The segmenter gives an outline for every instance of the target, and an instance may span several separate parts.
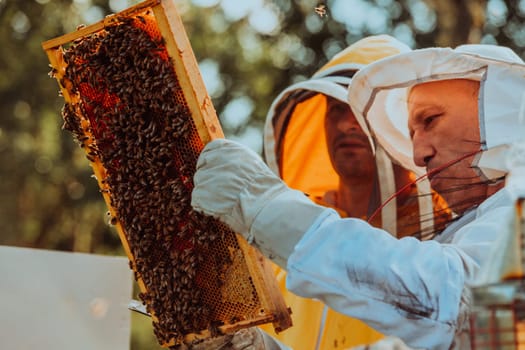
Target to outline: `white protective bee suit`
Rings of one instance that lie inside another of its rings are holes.
[[[481,265],[488,255],[500,231],[513,215],[513,201],[504,188],[448,226],[444,232],[431,241],[422,241],[409,237],[399,240],[359,219],[341,219],[335,211],[314,204],[300,192],[290,189],[268,168],[256,154],[237,144],[226,140],[214,140],[206,146],[198,161],[192,203],[195,209],[219,219],[243,235],[267,256],[288,271],[287,288],[302,297],[318,298],[335,310],[364,321],[382,333],[399,337],[412,348],[435,349],[469,349],[468,336],[469,293],[467,286],[475,281]],[[519,110],[525,86],[525,65],[512,51],[499,47],[483,45],[468,45],[455,50],[440,48],[423,49],[382,59],[363,69],[355,75],[349,93],[349,99],[355,115],[370,128],[375,138],[388,153],[405,167],[419,173],[424,172],[412,163],[412,149],[407,131],[407,88],[424,81],[459,78],[480,80],[479,110],[482,142],[484,151],[475,164],[487,178],[501,177],[508,171],[499,159],[503,157],[507,146],[525,135],[525,128],[518,122]]]

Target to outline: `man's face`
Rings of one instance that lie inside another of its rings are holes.
[[[360,176],[373,176],[375,171],[375,162],[371,147],[367,137],[362,130],[359,125],[348,104],[327,96],[327,111],[325,119],[326,141],[332,164],[338,175],[344,179],[346,178]]]
[[[408,101],[409,118],[408,123],[414,151],[413,155],[416,165],[426,167],[427,172],[437,169],[466,155],[480,150],[480,132],[478,114],[478,102],[479,82],[465,79],[455,79],[419,84],[412,88]],[[441,171],[429,175],[431,186],[446,199],[450,207],[459,213],[472,206],[481,203],[487,196],[487,185],[481,182],[477,172],[471,166],[474,154],[456,163],[446,167]]]

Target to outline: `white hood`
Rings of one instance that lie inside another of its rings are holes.
[[[413,164],[412,147],[408,132],[408,124],[407,97],[409,89],[416,84],[432,81],[452,79],[470,79],[480,81],[479,104],[480,132],[483,152],[473,165],[478,167],[487,178],[492,179],[502,176],[508,172],[505,162],[505,153],[508,145],[525,137],[525,123],[520,122],[520,108],[525,92],[525,64],[514,52],[507,48],[490,45],[463,45],[455,49],[445,48],[434,48],[422,49],[382,59],[360,70],[354,77],[348,93],[348,98],[355,115],[365,130],[369,128],[379,142],[391,156],[407,168],[412,170],[417,174],[424,174],[426,170]]]
[[[278,153],[276,144],[277,140],[281,139],[286,131],[286,128],[276,128],[274,124],[278,124],[277,119],[289,118],[295,105],[300,101],[305,100],[317,94],[317,93],[332,97],[342,102],[346,102],[347,92],[347,87],[351,82],[351,78],[342,76],[334,77],[319,75],[308,80],[291,85],[280,93],[272,103],[267,116],[264,129],[264,152],[266,163],[277,175],[281,176],[278,161],[276,155]],[[354,71],[359,68],[353,68]]]

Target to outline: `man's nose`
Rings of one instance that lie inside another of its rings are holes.
[[[355,119],[356,118],[352,118],[349,116],[344,116],[340,118],[339,117],[337,125],[339,130],[343,132],[347,132],[351,131],[358,130],[360,129],[359,125]]]
[[[416,132],[412,137],[413,151],[413,157],[414,163],[418,166],[422,167],[426,167],[435,154],[435,151],[427,137]]]

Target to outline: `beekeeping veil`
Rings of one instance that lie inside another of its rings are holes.
[[[366,67],[355,76],[348,95],[352,109],[358,121],[373,133],[374,138],[391,156],[405,167],[419,174],[424,174],[426,170],[413,164],[412,147],[408,132],[408,114],[407,101],[410,88],[419,83],[452,79],[469,79],[479,81],[480,85],[478,100],[482,152],[474,161],[473,166],[478,168],[485,180],[497,179],[506,174],[505,153],[509,144],[517,141],[525,135],[525,123],[519,121],[520,115],[520,108],[525,90],[525,64],[511,49],[490,45],[472,45],[461,45],[455,49],[445,48],[431,48],[417,50],[381,60]]]
[[[353,75],[367,64],[388,56],[410,51],[408,46],[387,35],[380,35],[365,38],[353,44],[335,56],[308,80],[292,85],[280,93],[273,102],[267,115],[264,131],[264,154],[269,167],[291,187],[302,191],[312,196],[322,197],[327,191],[338,188],[339,178],[332,166],[326,143],[324,121],[327,108],[326,95],[347,103],[347,88],[351,84]],[[379,147],[376,151],[376,158],[380,187],[382,203],[396,191],[391,161]],[[396,205],[394,200],[384,207],[381,214],[384,228],[395,235],[396,231]],[[431,199],[422,195],[419,208],[425,208],[427,213],[432,211]],[[422,185],[427,194],[430,190],[427,183]],[[425,228],[433,224],[427,219],[424,224]],[[369,134],[365,124],[361,122],[361,127]]]

